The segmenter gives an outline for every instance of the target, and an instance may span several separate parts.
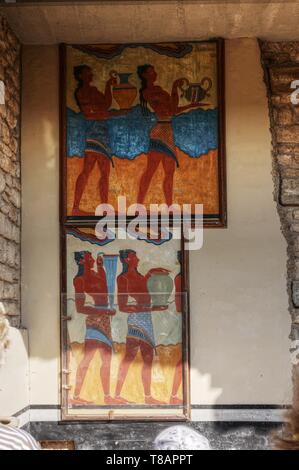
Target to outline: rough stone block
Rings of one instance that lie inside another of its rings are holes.
[[[289,144],[283,144],[277,143],[275,147],[275,151],[274,154],[279,155],[277,154],[282,154],[289,155],[295,158],[299,157],[299,145]]]
[[[18,53],[20,45],[18,40],[15,34],[9,29],[7,31],[7,42],[8,42],[10,47],[11,47]]]
[[[291,86],[292,81],[297,80],[299,75],[299,66],[297,65],[289,67],[270,67],[269,70],[271,89],[273,94],[289,93],[291,94],[293,90]]]
[[[20,208],[21,202],[20,195],[20,191],[14,188],[9,188],[9,190],[8,195],[9,199],[16,208]]]
[[[17,243],[19,243],[20,239],[19,228],[12,223],[3,213],[0,213],[0,235],[7,239],[7,240],[11,240]]]
[[[299,178],[283,178],[281,183],[280,194],[280,200],[282,205],[299,205]]]
[[[1,148],[0,149],[0,168],[7,173],[9,173],[13,175],[16,175],[17,173],[17,167],[16,163],[12,160],[12,156],[11,151],[10,154],[11,156],[9,156],[9,148],[7,154],[1,153]],[[4,146],[2,148],[6,149],[8,147]],[[1,143],[0,146],[1,147]]]
[[[18,301],[19,299],[20,289],[18,284],[16,283],[13,284],[11,283],[4,282],[3,290],[3,294],[2,298],[6,300],[11,300]]]
[[[19,210],[13,206],[10,206],[8,214],[9,218],[13,223],[18,225],[19,223]]]
[[[17,115],[13,114],[9,108],[6,113],[6,119],[8,124],[10,128],[10,129],[14,129],[17,125]]]
[[[292,125],[294,119],[292,107],[283,107],[281,108],[275,109],[274,116],[274,117],[276,124],[283,126],[288,125]]]
[[[14,301],[6,300],[2,302],[1,301],[2,308],[4,312],[5,315],[10,316],[19,316],[19,306],[18,302]]]
[[[282,93],[278,95],[272,95],[270,99],[273,106],[288,105],[289,105],[291,101],[290,102],[291,97],[290,99],[291,96],[289,92],[285,93]]]
[[[281,143],[292,143],[299,144],[299,125],[294,125],[290,126],[276,129],[276,137],[278,142]]]
[[[2,63],[1,64],[1,59],[0,61],[0,80],[4,80],[5,73],[5,69]]]
[[[9,127],[4,120],[2,120],[0,128],[0,137],[2,140],[4,144],[9,145],[10,141],[10,129]]]
[[[5,281],[9,283],[13,283],[19,280],[19,274],[15,268],[12,268],[4,264],[0,263],[0,280]]]
[[[6,184],[6,180],[5,176],[1,170],[0,171],[0,194],[5,190]]]
[[[16,263],[17,254],[18,254],[20,247],[14,243],[9,241],[7,241],[6,244],[6,261],[7,265],[11,267],[15,267]]]
[[[299,307],[299,281],[297,280],[292,282],[292,295],[293,303],[295,307]]]
[[[283,179],[295,179],[299,178],[299,167],[295,164],[292,166],[288,166],[284,165],[280,166],[280,170],[281,176]]]

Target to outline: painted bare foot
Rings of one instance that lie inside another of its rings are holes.
[[[133,403],[120,396],[115,396],[115,400],[117,400],[118,404],[130,404]]]
[[[71,403],[69,404],[76,405],[89,405],[94,403],[91,401],[85,400],[79,397],[75,396],[69,401]]]
[[[176,396],[174,396],[172,395],[170,399],[170,404],[175,405],[181,405],[183,404],[183,400],[182,400]]]
[[[151,396],[145,396],[145,403],[151,405],[166,405],[166,402],[161,401],[156,399]]]
[[[72,213],[73,216],[94,216],[95,214],[91,212],[84,211],[78,208],[73,208]]]
[[[106,405],[116,405],[123,404],[123,401],[127,402],[125,403],[130,403],[125,400],[121,398],[115,398],[109,395],[104,397],[104,401]]]

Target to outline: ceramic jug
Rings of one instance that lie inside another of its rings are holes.
[[[137,88],[128,81],[132,73],[117,73],[119,83],[113,86],[113,96],[115,100],[118,104],[120,109],[129,109],[133,104],[137,94]]]
[[[150,277],[147,282],[147,287],[149,292],[151,296],[152,306],[168,306],[169,298],[172,292],[173,288],[173,281],[171,277],[170,277],[168,273],[153,273]]]

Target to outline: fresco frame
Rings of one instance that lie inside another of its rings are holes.
[[[68,223],[61,227],[60,238],[60,283],[61,287],[60,306],[60,396],[61,411],[60,414],[62,422],[90,422],[99,421],[120,422],[125,421],[140,422],[157,421],[163,422],[181,421],[183,422],[191,420],[191,403],[190,380],[190,294],[189,271],[189,252],[184,248],[185,240],[182,233],[180,244],[182,255],[182,292],[186,293],[183,304],[182,317],[185,319],[182,322],[182,344],[183,376],[182,382],[183,392],[183,415],[170,414],[166,416],[157,414],[148,417],[142,414],[133,416],[124,414],[120,417],[115,417],[111,411],[107,409],[107,414],[98,416],[92,415],[83,415],[68,414],[68,409],[67,405],[69,385],[68,382],[68,353],[66,345],[68,345],[67,332],[67,308],[65,294],[67,290],[67,231],[72,228],[95,228],[96,223],[89,223],[83,222],[79,224]]]
[[[217,93],[219,106],[218,119],[218,183],[219,213],[212,217],[207,215],[203,217],[203,224],[204,228],[227,228],[227,195],[226,172],[226,141],[225,96],[225,41],[221,38],[213,38],[213,39],[202,41],[189,41],[193,43],[213,42],[216,44],[217,56]],[[59,49],[59,96],[60,122],[59,126],[60,130],[60,221],[62,224],[69,223],[75,224],[82,221],[87,222],[94,222],[99,218],[95,216],[81,217],[67,216],[67,195],[66,142],[67,125],[66,122],[66,91],[67,87],[66,78],[66,50],[67,46],[76,46],[76,44],[69,44],[61,43]],[[147,45],[144,43],[137,43],[133,46],[142,46]],[[194,214],[192,218],[194,221]]]

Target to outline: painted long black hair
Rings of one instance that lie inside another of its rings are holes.
[[[75,261],[78,266],[78,271],[75,277],[83,276],[85,268],[83,264],[81,264],[81,262],[84,258],[85,255],[89,253],[90,254],[92,254],[88,251],[76,251],[78,252],[74,252],[74,257]]]
[[[180,267],[180,272],[177,274],[180,275],[182,274],[182,260],[183,262],[182,251],[180,250],[178,251],[177,252],[177,259],[179,263]]]
[[[128,272],[128,264],[126,261],[127,256],[128,258],[129,253],[135,253],[136,255],[136,251],[131,249],[124,249],[126,250],[121,250],[119,251],[120,261],[122,262],[123,270],[121,274]]]
[[[88,65],[84,64],[73,67],[73,71],[74,77],[77,82],[77,86],[75,90],[74,95],[76,102],[79,108],[80,108],[80,104],[78,99],[77,96],[78,91],[82,88],[83,84],[82,78],[81,76],[84,69],[90,69],[90,67]]]
[[[139,95],[140,103],[142,110],[144,114],[148,113],[148,109],[147,102],[144,97],[143,92],[147,87],[147,82],[143,75],[148,69],[148,68],[153,67],[151,64],[145,64],[137,67],[137,73],[139,78],[141,82],[141,87],[139,90]]]

